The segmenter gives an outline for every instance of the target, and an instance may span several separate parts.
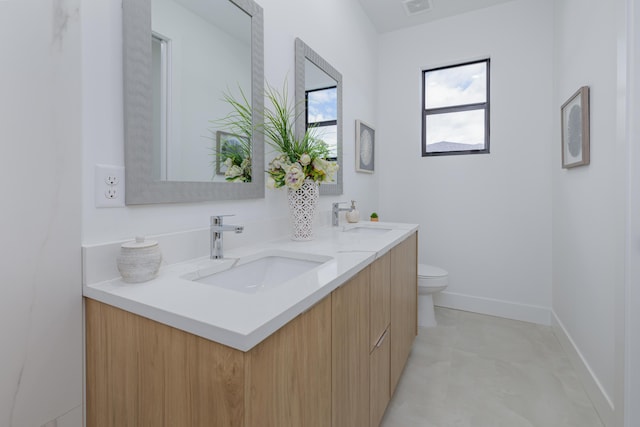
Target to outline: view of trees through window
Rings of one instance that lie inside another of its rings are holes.
[[[422,152],[423,156],[484,153],[489,153],[489,59],[479,61],[437,68],[423,71],[423,111]]]

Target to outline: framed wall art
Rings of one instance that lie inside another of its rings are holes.
[[[356,169],[357,172],[374,173],[375,149],[375,130],[369,125],[359,120],[356,120],[356,143],[355,147]]]
[[[243,158],[250,157],[247,147],[251,147],[241,137],[222,131],[216,131],[215,171],[216,175],[225,175],[227,167],[223,163],[229,156],[234,160],[234,164],[241,162]]]
[[[590,132],[589,119],[590,115],[589,110],[589,86],[583,86],[564,103],[561,108],[561,126],[562,168],[570,168],[589,164],[590,160],[590,140],[589,136]]]

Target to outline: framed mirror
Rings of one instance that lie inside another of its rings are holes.
[[[263,10],[252,0],[123,0],[124,106],[126,205],[205,201],[264,197],[264,138],[256,131],[250,139],[228,134],[220,122],[232,109],[223,99],[226,93],[238,98],[242,92],[253,111],[262,111],[264,87],[263,64]],[[230,166],[229,153],[239,158],[238,165],[244,160],[245,171],[240,175],[224,174]],[[253,115],[254,126],[260,126],[261,115]]]
[[[295,44],[295,83],[296,121],[296,133],[299,138],[303,135],[308,126],[315,126],[318,130],[318,135],[329,145],[330,155],[330,160],[336,160],[339,166],[334,183],[323,183],[319,186],[321,195],[339,195],[343,193],[343,158],[342,135],[343,122],[342,115],[342,76],[338,71],[300,39],[296,37]]]

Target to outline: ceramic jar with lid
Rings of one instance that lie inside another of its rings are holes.
[[[121,245],[121,251],[120,255],[117,259],[117,266],[122,276],[122,280],[129,283],[138,283],[147,281],[156,277],[162,260],[162,255],[157,241],[145,241],[144,237],[136,237],[135,241],[125,243]]]

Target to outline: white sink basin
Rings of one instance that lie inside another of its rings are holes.
[[[269,251],[248,257],[239,259],[231,265],[227,264],[219,271],[215,271],[217,267],[207,268],[182,277],[197,282],[251,294],[271,290],[318,267],[331,259],[332,257],[309,254],[301,254],[282,251]]]
[[[376,227],[358,226],[354,226],[356,227],[351,227],[343,229],[343,232],[348,234],[367,235],[379,235],[384,234],[392,230],[390,228]]]

